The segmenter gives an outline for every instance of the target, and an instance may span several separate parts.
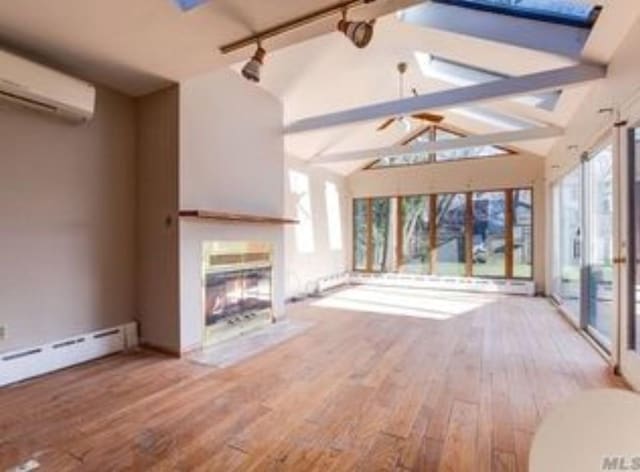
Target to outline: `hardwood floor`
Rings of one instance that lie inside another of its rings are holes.
[[[419,471],[525,471],[530,442],[541,417],[557,403],[578,390],[599,387],[624,387],[593,349],[542,299],[383,289],[361,287],[312,304],[291,306],[290,317],[316,321],[312,329],[232,368],[216,369],[143,351],[115,356],[0,390],[0,471],[35,458],[44,470],[153,470],[251,471],[270,470],[321,471],[374,470]],[[330,307],[378,296],[389,300],[389,315]],[[410,317],[398,316],[403,310],[414,314]]]

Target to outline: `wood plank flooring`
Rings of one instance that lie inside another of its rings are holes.
[[[525,471],[531,439],[543,415],[558,402],[581,389],[623,386],[593,349],[542,299],[384,289],[362,287],[339,293],[317,304],[300,304],[289,308],[289,317],[315,321],[312,329],[241,363],[221,370],[144,351],[114,356],[5,389],[0,389],[0,471],[36,459],[43,470],[246,471],[352,471]],[[386,296],[391,306],[404,299],[412,317],[398,316],[404,305],[387,314],[330,307],[358,297],[366,299],[368,289]],[[447,306],[458,307],[447,315]]]

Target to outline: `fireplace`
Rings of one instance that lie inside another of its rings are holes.
[[[205,345],[211,344],[269,323],[272,319],[272,247],[270,243],[256,242],[207,242],[204,244],[203,259]]]

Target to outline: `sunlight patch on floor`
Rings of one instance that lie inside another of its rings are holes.
[[[347,288],[331,294],[313,303],[313,306],[396,316],[405,316],[438,320],[445,320],[471,312],[479,308],[495,302],[500,299],[501,295],[439,291],[435,290],[372,286],[362,285]]]

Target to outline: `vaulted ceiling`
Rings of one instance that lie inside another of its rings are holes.
[[[93,81],[105,84],[131,95],[142,95],[164,86],[214,69],[236,61],[250,54],[250,50],[240,51],[236,55],[222,56],[218,50],[220,46],[258,30],[264,29],[288,19],[337,3],[333,0],[210,0],[187,12],[181,11],[176,0],[21,0],[0,2],[0,43],[30,54]],[[329,19],[270,41],[268,46],[275,50],[336,29],[335,19]],[[419,2],[418,0],[378,0],[374,3],[354,9],[354,17],[374,17]]]
[[[640,3],[636,0],[599,0],[603,12],[584,45],[580,35],[563,34],[569,50],[578,42],[581,50],[572,56],[548,51],[550,32],[539,25],[525,28],[507,24],[501,15],[494,15],[496,22],[471,21],[472,30],[485,23],[489,31],[498,24],[506,26],[501,39],[446,26],[448,12],[438,11],[436,17],[442,17],[440,24],[401,21],[395,12],[410,7],[430,4],[416,0],[377,0],[354,11],[353,18],[378,18],[372,45],[360,51],[335,32],[335,17],[266,42],[268,53],[260,86],[282,100],[285,110],[285,124],[304,118],[398,98],[397,62],[409,63],[406,81],[407,92],[414,86],[421,95],[456,88],[455,84],[423,75],[416,60],[416,52],[431,54],[449,60],[510,76],[516,76],[558,68],[584,61],[607,64],[640,13]],[[253,52],[251,47],[225,57],[217,51],[221,45],[291,18],[336,3],[331,0],[212,0],[186,13],[181,11],[174,0],[21,0],[0,2],[0,42],[88,79],[105,84],[131,95],[140,95],[211,70],[232,65],[236,69]],[[480,106],[435,110],[445,116],[445,124],[474,134],[501,131],[495,121],[477,118],[479,114],[522,120],[541,125],[565,126],[593,87],[599,86],[595,83],[565,88],[554,110],[549,111],[504,99],[484,103]],[[392,126],[383,132],[376,131],[378,120],[286,136],[287,153],[302,159],[309,159],[315,156],[396,144],[407,135],[401,127]],[[554,144],[553,139],[513,143],[517,149],[544,156]],[[332,170],[348,173],[363,166],[366,160],[329,165]],[[533,47],[522,46],[523,38],[531,42]]]
[[[605,2],[603,13],[575,58],[447,30],[440,27],[427,27],[402,21],[395,13],[378,20],[374,39],[367,49],[361,50],[352,47],[338,34],[328,34],[276,51],[268,56],[261,86],[280,98],[285,105],[286,122],[290,123],[303,118],[391,100],[398,98],[398,83],[397,62],[404,61],[410,65],[405,79],[407,92],[414,87],[422,94],[457,88],[454,83],[422,75],[415,53],[426,53],[470,66],[510,76],[517,76],[564,67],[584,60],[606,64],[638,16],[640,5],[624,1]],[[556,106],[550,111],[522,104],[509,99],[496,100],[477,106],[436,110],[445,116],[445,124],[476,134],[505,131],[495,120],[486,120],[486,116],[527,121],[534,125],[566,126],[592,88],[599,86],[594,82],[564,89]],[[287,152],[299,158],[308,159],[325,154],[342,153],[355,150],[391,146],[403,140],[408,134],[398,125],[381,132],[376,130],[380,120],[286,136]],[[552,147],[556,139],[517,142],[513,147],[543,157]],[[344,173],[354,172],[372,160],[326,164],[329,168]],[[548,33],[543,27],[525,34],[535,35]],[[506,20],[495,14],[497,25]]]

